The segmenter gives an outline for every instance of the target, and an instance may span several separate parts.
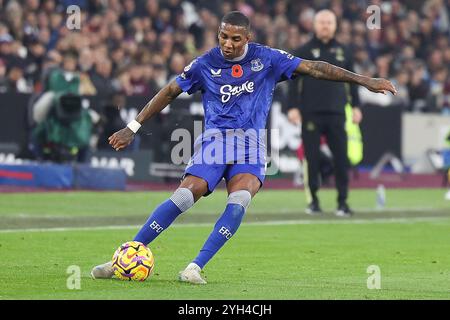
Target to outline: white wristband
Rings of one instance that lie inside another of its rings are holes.
[[[134,120],[131,121],[131,122],[127,124],[127,127],[132,131],[134,132],[132,133],[136,133],[139,129],[141,126],[141,125],[138,121]]]

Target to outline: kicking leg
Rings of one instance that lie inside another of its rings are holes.
[[[207,184],[205,180],[195,176],[188,175],[181,183],[178,189],[173,194],[171,197],[157,207],[138,233],[133,240],[138,241],[147,245],[155,239],[163,230],[167,229],[178,216],[187,210],[203,195],[207,192]],[[112,262],[107,262],[93,268],[91,272],[92,278],[111,278],[113,274]]]
[[[200,272],[208,262],[229,239],[235,234],[239,227],[245,212],[250,203],[252,197],[256,194],[259,189],[261,184],[258,178],[251,174],[238,174],[231,179],[227,184],[228,198],[226,208],[222,215],[216,223],[212,232],[206,241],[203,247],[196,258],[188,265],[186,269],[179,274],[179,280],[185,282],[197,284],[206,284],[206,281],[201,277]]]
[[[171,225],[174,220],[182,213],[189,209],[197,200],[207,192],[207,184],[205,180],[194,176],[188,175],[181,183],[179,187],[170,198],[158,206],[138,233],[133,240],[141,242],[147,245],[151,242],[164,230]]]

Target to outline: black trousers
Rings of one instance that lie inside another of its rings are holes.
[[[302,116],[302,138],[304,146],[305,155],[307,162],[307,181],[312,201],[318,201],[317,192],[320,187],[320,161],[321,157],[320,144],[321,136],[325,136],[329,147],[332,152],[336,185],[338,196],[337,200],[338,204],[342,204],[346,202],[348,195],[348,188],[349,180],[348,175],[349,163],[347,149],[347,134],[345,128],[345,114],[306,114]]]

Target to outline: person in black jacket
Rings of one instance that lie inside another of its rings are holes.
[[[329,147],[333,155],[336,185],[338,192],[338,207],[335,215],[342,216],[351,216],[352,212],[347,203],[349,178],[348,173],[349,163],[347,153],[347,135],[345,129],[345,106],[349,103],[353,108],[353,121],[358,124],[362,118],[362,113],[358,107],[359,103],[357,86],[344,83],[316,79],[310,76],[302,76],[291,82],[288,117],[291,123],[302,124],[302,138],[304,146],[306,159],[305,178],[305,189],[309,203],[305,213],[312,214],[318,214],[322,212],[317,194],[320,186],[320,142],[321,136],[325,136]],[[340,67],[353,71],[353,58],[350,50],[335,40],[335,35],[337,23],[335,14],[329,10],[321,10],[314,17],[314,37],[294,54],[305,59],[325,61]]]

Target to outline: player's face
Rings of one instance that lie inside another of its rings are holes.
[[[223,54],[226,59],[233,59],[242,55],[243,55],[246,45],[250,39],[250,35],[247,29],[243,27],[222,23],[219,29],[218,40],[219,38],[219,44]]]

